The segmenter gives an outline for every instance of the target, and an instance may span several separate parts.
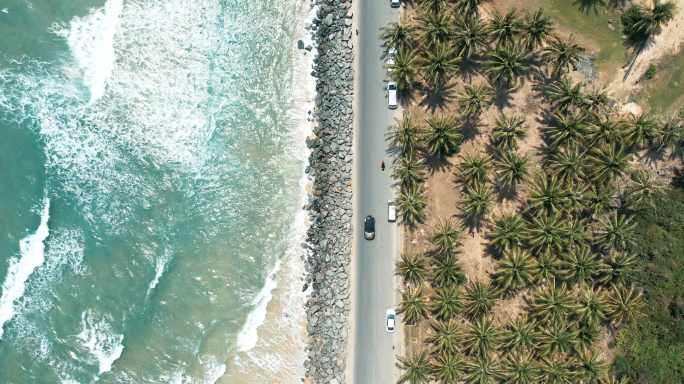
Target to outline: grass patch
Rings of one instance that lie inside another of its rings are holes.
[[[658,70],[656,76],[651,80],[645,81],[644,88],[641,92],[638,98],[647,101],[648,105],[654,113],[661,114],[670,112],[678,108],[684,104],[684,55],[679,54],[668,57],[658,64]]]

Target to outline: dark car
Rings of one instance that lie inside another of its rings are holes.
[[[370,215],[369,215],[365,217],[364,222],[364,238],[368,240],[370,240],[374,239],[375,235],[375,222],[374,218]]]

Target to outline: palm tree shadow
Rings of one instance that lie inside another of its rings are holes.
[[[463,224],[463,228],[467,228],[469,234],[474,237],[476,231],[479,232],[482,230],[486,222],[485,218],[478,216],[472,216],[461,213],[461,214],[454,215],[451,217],[459,218]]]
[[[433,113],[435,112],[437,108],[444,110],[450,102],[455,98],[455,90],[456,82],[446,85],[437,89],[433,92],[427,91],[423,99],[419,105]]]
[[[507,200],[520,202],[520,196],[518,188],[511,186],[505,185],[498,188],[497,192],[497,203],[499,204],[503,203],[503,201]]]
[[[404,106],[408,106],[413,104],[417,98],[417,96],[420,92],[419,84],[415,84],[414,86],[408,89],[405,89],[399,92],[398,93],[398,100],[400,104]]]
[[[471,140],[475,138],[475,136],[484,133],[479,127],[485,127],[483,123],[481,125],[479,116],[473,119],[469,118],[463,120],[462,127],[463,137],[463,141]]]
[[[431,155],[425,155],[426,163],[428,169],[429,175],[433,175],[438,172],[444,172],[454,165],[446,158],[441,158],[437,156]]]
[[[665,155],[663,151],[648,148],[644,154],[638,157],[639,161],[652,167],[656,166],[658,162],[664,161]]]
[[[499,113],[503,113],[503,111],[506,107],[513,108],[512,99],[513,101],[513,94],[518,87],[509,89],[504,86],[497,85],[497,84],[493,84],[497,96],[493,100],[493,105],[498,109]]]
[[[459,71],[462,82],[468,82],[468,83],[472,82],[473,77],[477,77],[481,73],[483,72],[483,65],[478,59],[472,58],[474,59],[467,59],[462,61],[459,67]]]
[[[531,89],[537,93],[539,97],[543,100],[548,100],[547,91],[549,86],[556,82],[558,80],[558,76],[553,76],[549,74],[545,67],[541,66],[537,67],[533,67],[530,71]]]
[[[593,9],[595,15],[598,15],[598,6],[607,7],[605,0],[575,0],[572,5],[579,5],[579,11],[588,14]]]

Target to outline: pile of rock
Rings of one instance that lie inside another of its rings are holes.
[[[313,130],[313,136],[307,139],[307,146],[312,150],[306,171],[313,179],[312,195],[304,208],[309,211],[310,226],[307,232],[307,242],[308,254],[306,268],[308,273],[304,289],[311,285],[313,289],[307,304],[307,330],[310,335],[309,358],[304,364],[307,370],[305,382],[314,383],[345,383],[344,376],[350,304],[350,263],[352,219],[351,190],[352,132],[353,58],[351,36],[351,3],[347,0],[313,0],[319,7],[311,28],[314,34],[317,45],[312,76],[316,77],[317,96],[312,117],[318,123]]]

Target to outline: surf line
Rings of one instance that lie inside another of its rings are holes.
[[[19,257],[12,257],[9,262],[9,266],[5,280],[2,286],[2,295],[0,298],[0,339],[2,339],[5,324],[13,318],[15,313],[15,301],[21,298],[24,294],[26,282],[35,269],[42,265],[45,259],[44,248],[45,248],[44,241],[49,235],[49,230],[48,225],[50,201],[46,196],[43,201],[43,209],[41,213],[41,220],[38,228],[35,233],[27,236],[19,242],[20,252]]]

